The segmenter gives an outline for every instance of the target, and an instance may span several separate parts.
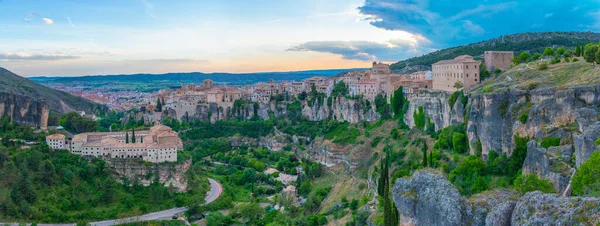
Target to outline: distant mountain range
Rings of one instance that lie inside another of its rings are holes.
[[[151,74],[108,75],[81,76],[77,77],[30,77],[30,79],[39,83],[63,83],[80,82],[84,83],[93,82],[158,82],[177,84],[181,81],[185,83],[200,83],[206,79],[211,79],[216,83],[235,85],[243,85],[269,81],[272,77],[276,81],[288,81],[292,80],[296,81],[305,79],[314,76],[323,76],[327,77],[334,76],[341,73],[352,70],[364,70],[364,68],[358,68],[354,69],[342,69],[320,70],[295,71],[287,72],[270,72],[248,73],[203,73],[199,72],[181,73]]]
[[[102,113],[107,112],[108,108],[105,106],[97,104],[83,98],[76,96],[41,85],[33,81],[15,74],[8,70],[0,67],[0,94],[5,94],[12,98],[16,98],[23,97],[40,103],[44,102],[48,105],[49,109],[60,113],[64,113],[76,110],[82,110],[91,113],[91,112]],[[0,104],[6,104],[4,106],[9,106],[4,102],[9,99],[0,99]],[[5,113],[9,113],[9,111],[2,111]],[[25,103],[14,103],[17,104],[27,104]]]
[[[486,51],[494,50],[501,51],[515,51],[515,55],[519,54],[523,51],[527,51],[531,53],[537,52],[542,53],[546,47],[553,47],[563,46],[570,49],[574,49],[578,45],[584,45],[588,43],[598,43],[600,40],[600,33],[586,32],[541,32],[537,33],[523,33],[508,35],[472,44],[444,49],[429,53],[422,56],[410,58],[393,64],[389,67],[395,72],[401,74],[411,72],[411,70],[420,70],[430,68],[431,64],[441,60],[451,59],[460,55],[467,55],[478,56],[482,54]]]

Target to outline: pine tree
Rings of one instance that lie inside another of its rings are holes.
[[[135,128],[133,128],[132,131],[131,143],[136,143],[135,132]]]
[[[129,137],[128,132],[126,132],[125,141],[128,145],[129,142]]]
[[[144,143],[143,136],[141,136],[140,139],[140,143]]]
[[[428,159],[427,156],[427,147],[428,149],[426,141],[423,141],[422,151],[423,153],[423,163],[424,167],[427,167],[428,166],[427,159]]]

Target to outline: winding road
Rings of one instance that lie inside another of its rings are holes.
[[[183,213],[183,212],[187,211],[187,207],[181,207],[145,214],[140,216],[118,219],[110,220],[95,222],[91,222],[90,225],[95,226],[108,226],[141,221],[147,221],[165,219],[171,219],[172,216]],[[208,194],[205,198],[206,204],[208,204],[216,200],[222,193],[222,188],[221,184],[214,180],[210,178],[208,178],[211,188]],[[76,224],[36,224],[42,226],[73,226]],[[11,223],[7,225],[18,226],[18,223]],[[0,224],[6,225],[8,224],[1,223]]]

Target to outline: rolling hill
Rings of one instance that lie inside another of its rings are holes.
[[[65,92],[52,89],[15,74],[8,70],[0,67],[0,93],[4,93],[10,95],[25,97],[34,101],[41,102],[46,102],[50,110],[60,113],[64,113],[77,110],[82,110],[88,112],[100,113],[101,114],[108,111],[107,106],[100,105],[80,97],[74,96]]]
[[[531,53],[538,52],[542,53],[545,48],[551,46],[557,47],[562,46],[573,50],[578,45],[584,45],[588,43],[598,43],[600,40],[600,33],[586,32],[540,32],[538,33],[522,33],[503,36],[485,41],[462,46],[454,47],[440,50],[426,54],[422,56],[410,58],[393,64],[390,67],[394,72],[402,74],[417,69],[430,68],[431,64],[441,60],[451,59],[460,55],[466,55],[478,56],[489,50],[506,51],[514,51],[516,55],[523,51],[528,51]]]

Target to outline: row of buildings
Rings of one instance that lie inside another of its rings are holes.
[[[120,159],[142,159],[143,161],[156,163],[165,162],[173,162],[177,161],[177,151],[183,150],[183,144],[177,133],[170,128],[157,122],[157,124],[148,130],[135,131],[135,136],[126,132],[95,132],[78,134],[69,139],[64,134],[53,134],[46,137],[46,143],[54,150],[61,149],[68,150],[73,154],[85,156]]]

